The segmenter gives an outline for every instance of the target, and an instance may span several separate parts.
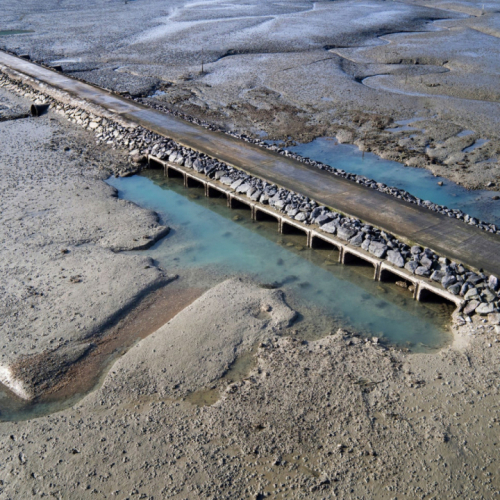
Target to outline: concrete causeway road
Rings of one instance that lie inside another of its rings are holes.
[[[326,172],[219,132],[213,132],[168,114],[153,110],[102,89],[78,81],[70,77],[0,51],[0,64],[18,71],[49,85],[65,91],[76,97],[85,99],[161,135],[168,137],[183,145],[218,159],[246,172],[307,196],[320,203],[379,227],[405,240],[429,247],[440,254],[469,266],[500,276],[500,236],[486,232],[457,220],[405,202]]]

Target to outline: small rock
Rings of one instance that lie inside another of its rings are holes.
[[[464,297],[465,300],[469,300],[476,299],[479,295],[478,290],[474,288],[470,288],[466,293]]]
[[[500,313],[492,313],[488,314],[488,322],[493,325],[500,325]]]
[[[471,315],[476,309],[480,304],[480,302],[476,300],[472,300],[466,305],[463,311],[465,315]]]
[[[488,315],[495,312],[496,310],[494,304],[490,303],[483,303],[479,304],[475,311],[477,314],[484,315]]]

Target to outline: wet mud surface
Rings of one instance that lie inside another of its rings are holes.
[[[484,317],[454,328],[454,343],[437,353],[411,354],[390,349],[337,328],[309,341],[297,333],[296,313],[282,292],[228,280],[200,296],[201,291],[171,283],[157,302],[149,292],[169,277],[153,261],[110,248],[133,249],[160,224],[152,213],[119,201],[102,181],[109,176],[109,164],[122,162],[120,154],[86,144],[88,137],[45,116],[35,123],[22,117],[25,102],[0,92],[1,165],[2,216],[2,363],[73,344],[79,346],[65,355],[75,360],[109,317],[138,297],[144,306],[124,329],[102,338],[74,386],[85,390],[102,355],[121,354],[117,343],[147,336],[114,362],[97,389],[65,410],[33,420],[0,423],[1,494],[8,498],[49,495],[62,498],[402,498],[493,498],[500,490],[498,467],[499,326]],[[161,90],[153,100],[230,128],[303,142],[319,135],[337,136],[385,156],[423,167],[474,188],[497,182],[498,119],[494,72],[496,62],[488,54],[462,55],[463,32],[494,56],[498,37],[496,5],[471,2],[437,2],[430,8],[417,1],[393,4],[358,2],[223,5],[206,3],[203,13],[192,4],[136,1],[92,4],[49,2],[43,5],[7,2],[3,30],[34,30],[0,37],[0,46],[63,66],[63,71],[120,91],[149,95]],[[393,120],[416,118],[419,131],[395,130]],[[419,31],[391,38],[389,44],[378,36],[405,31]],[[59,27],[70,23],[73,37]],[[480,138],[489,140],[466,153]]]
[[[140,1],[130,2],[95,2],[91,5],[68,1],[62,9],[56,1],[26,8],[24,4],[7,2],[5,29],[34,31],[1,37],[0,47],[62,68],[67,74],[121,92],[151,97],[147,100],[199,117],[224,128],[272,138],[306,142],[318,136],[339,136],[387,158],[423,168],[473,189],[499,183],[498,89],[499,15],[494,4],[462,1],[429,4],[421,1],[384,3],[351,1],[316,3],[298,1],[280,5],[254,1],[241,5],[213,2],[193,4],[182,2]],[[394,130],[393,120],[407,120],[424,119],[416,131]],[[464,150],[479,140],[488,141],[470,153]],[[474,134],[466,139],[457,135],[469,129]],[[65,35],[69,26],[73,33],[70,41]],[[112,27],[104,21],[113,18]]]

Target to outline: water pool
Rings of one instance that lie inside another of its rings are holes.
[[[365,176],[378,182],[405,190],[411,194],[425,200],[454,209],[459,209],[468,214],[490,223],[500,224],[500,201],[493,201],[492,197],[500,193],[486,190],[468,190],[448,180],[436,178],[427,170],[411,167],[407,167],[400,163],[383,159],[372,153],[363,153],[355,145],[340,144],[333,138],[319,138],[311,142],[286,148],[293,152],[347,172]],[[443,181],[443,187],[437,184],[439,180]]]

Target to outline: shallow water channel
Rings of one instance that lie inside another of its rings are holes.
[[[410,292],[393,283],[373,281],[374,267],[364,264],[340,265],[337,251],[306,248],[306,236],[279,233],[277,223],[273,221],[252,221],[249,209],[227,209],[226,198],[206,198],[202,188],[185,188],[181,179],[165,178],[162,171],[151,170],[138,177],[112,179],[107,181],[119,190],[119,196],[158,212],[163,222],[172,228],[170,234],[146,252],[169,271],[197,275],[195,270],[210,269],[212,279],[221,280],[231,276],[246,276],[262,284],[282,287],[290,303],[306,319],[309,312],[320,313],[362,334],[380,337],[390,343],[409,347],[417,352],[442,347],[451,338],[448,327],[453,306],[441,303],[420,303],[413,300]]]
[[[365,176],[392,187],[403,189],[415,196],[449,208],[459,209],[468,214],[490,223],[500,224],[500,201],[493,201],[492,197],[500,193],[486,190],[468,190],[446,179],[437,178],[427,170],[413,167],[407,167],[400,163],[383,159],[372,153],[364,153],[355,145],[339,144],[334,138],[318,138],[311,142],[286,148],[296,153],[347,172]],[[438,181],[443,181],[443,186],[438,186]]]
[[[265,287],[280,287],[285,291],[288,304],[300,314],[294,327],[296,335],[306,339],[320,338],[340,326],[368,337],[377,336],[385,343],[407,348],[415,352],[431,351],[446,345],[451,339],[450,318],[454,305],[438,302],[416,302],[409,291],[391,282],[373,281],[374,268],[366,264],[343,265],[338,262],[338,252],[330,249],[307,249],[305,235],[279,234],[277,221],[252,221],[249,210],[228,208],[226,198],[206,198],[202,188],[185,188],[182,179],[165,178],[162,170],[148,170],[141,175],[128,178],[111,178],[107,182],[118,189],[120,197],[157,212],[163,223],[171,227],[170,234],[152,247],[138,253],[149,255],[171,274],[178,273],[183,279],[183,286],[206,289],[230,277],[248,278]],[[72,394],[62,399],[28,402],[22,401],[0,387],[0,420],[21,420],[37,417],[59,411],[78,402],[85,394]],[[94,386],[100,384],[114,359],[125,351],[120,345],[101,362],[99,376],[95,378]],[[228,380],[242,370],[240,364],[247,366],[247,358],[235,362],[235,366],[228,374]],[[201,394],[208,399],[203,404],[210,403],[213,394]]]

